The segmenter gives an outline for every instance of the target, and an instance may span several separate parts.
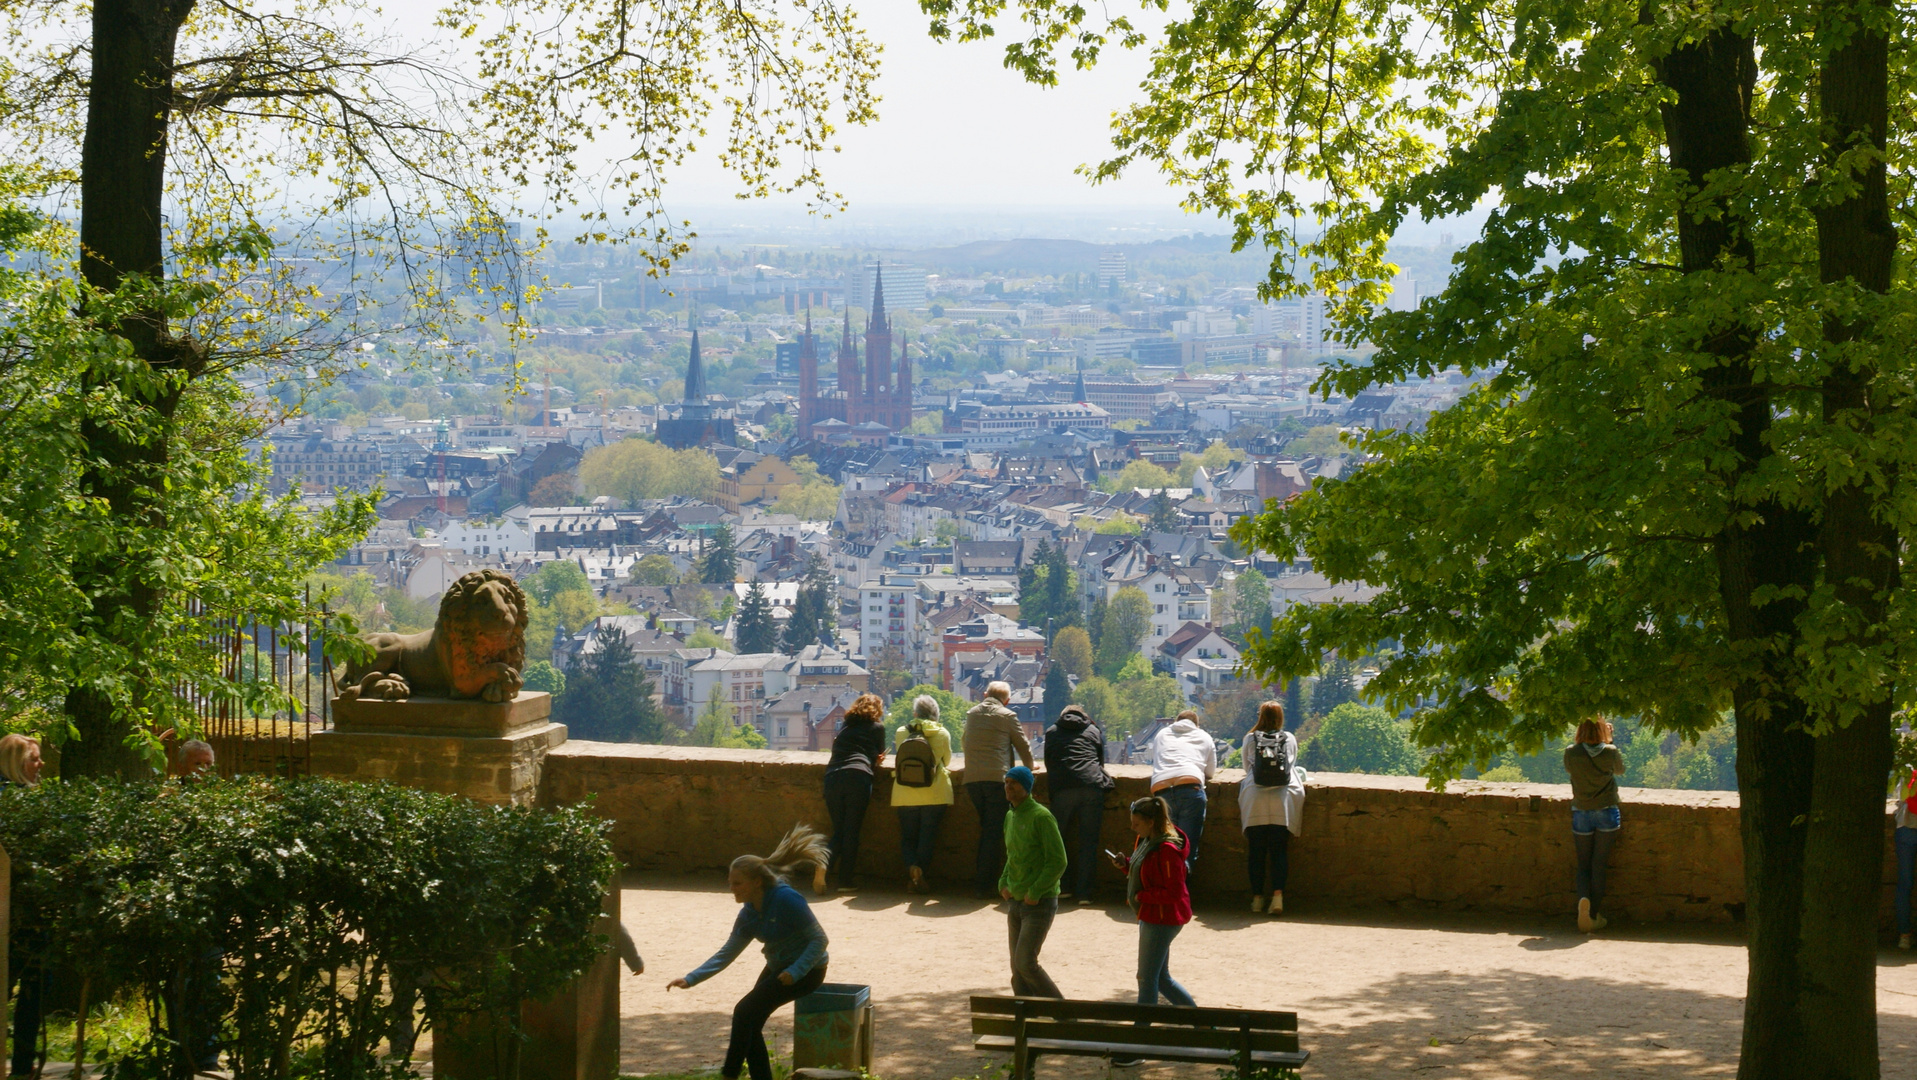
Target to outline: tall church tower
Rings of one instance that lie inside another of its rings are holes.
[[[856,423],[874,420],[884,423],[885,404],[889,389],[891,369],[891,331],[884,304],[882,269],[875,267],[875,281],[865,338],[866,376],[867,391],[863,416]]]
[[[912,423],[912,399],[913,389],[912,366],[908,353],[906,343],[901,336],[897,378],[894,388],[893,403],[894,422],[889,425],[896,431],[901,431]]]
[[[838,389],[848,403],[858,397],[858,358],[850,328],[850,306],[848,302],[845,309],[842,339],[837,357],[838,379]]]

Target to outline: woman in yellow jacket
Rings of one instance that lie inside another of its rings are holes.
[[[899,820],[903,859],[908,868],[908,890],[917,893],[930,892],[926,871],[932,859],[938,831],[946,810],[954,800],[949,768],[952,755],[950,735],[941,723],[938,701],[928,695],[920,695],[913,703],[913,720],[897,729],[893,766],[892,804]]]

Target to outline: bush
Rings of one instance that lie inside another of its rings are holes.
[[[522,1000],[547,996],[577,976],[606,944],[590,932],[615,865],[601,823],[576,811],[506,809],[392,786],[248,778],[162,785],[56,781],[0,797],[0,838],[14,858],[13,942],[20,959],[69,972],[98,995],[117,985],[140,997],[150,1021],[146,1040],[108,1064],[116,1077],[189,1077],[197,1050],[215,1041],[227,1051],[236,1080],[306,1074],[341,1080],[387,1074],[374,1051],[390,1033],[407,1046],[414,1031],[414,987],[423,999],[426,1025],[439,1032],[465,1015],[486,1014],[510,1029]],[[515,1075],[517,1040],[512,1040],[499,1075]],[[197,984],[198,1007],[181,995]]]
[[[1301,753],[1301,762],[1309,769],[1389,775],[1416,775],[1422,763],[1422,756],[1411,742],[1406,725],[1383,709],[1346,702],[1333,709]]]

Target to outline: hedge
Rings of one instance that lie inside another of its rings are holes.
[[[246,778],[157,785],[67,780],[0,792],[0,839],[13,857],[12,962],[68,972],[95,1001],[110,993],[138,1000],[148,1019],[147,1039],[108,1061],[111,1076],[186,1079],[199,1052],[217,1042],[237,1080],[310,1076],[341,1080],[409,1073],[406,1057],[418,1032],[484,1013],[512,1030],[520,1001],[547,996],[577,976],[608,943],[591,931],[615,865],[602,823],[579,812],[500,808],[388,785]],[[518,1040],[511,1040],[497,1075],[516,1076]],[[389,1035],[398,1058],[382,1062],[377,1050]]]

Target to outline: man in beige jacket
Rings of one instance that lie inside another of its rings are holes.
[[[1011,691],[1008,684],[999,680],[988,685],[984,700],[967,712],[962,746],[964,784],[980,821],[974,892],[981,898],[998,898],[998,883],[1005,857],[1003,824],[1010,807],[1002,787],[1006,771],[1014,765],[1014,751],[1027,769],[1034,766],[1034,756],[1029,741],[1008,702]]]

